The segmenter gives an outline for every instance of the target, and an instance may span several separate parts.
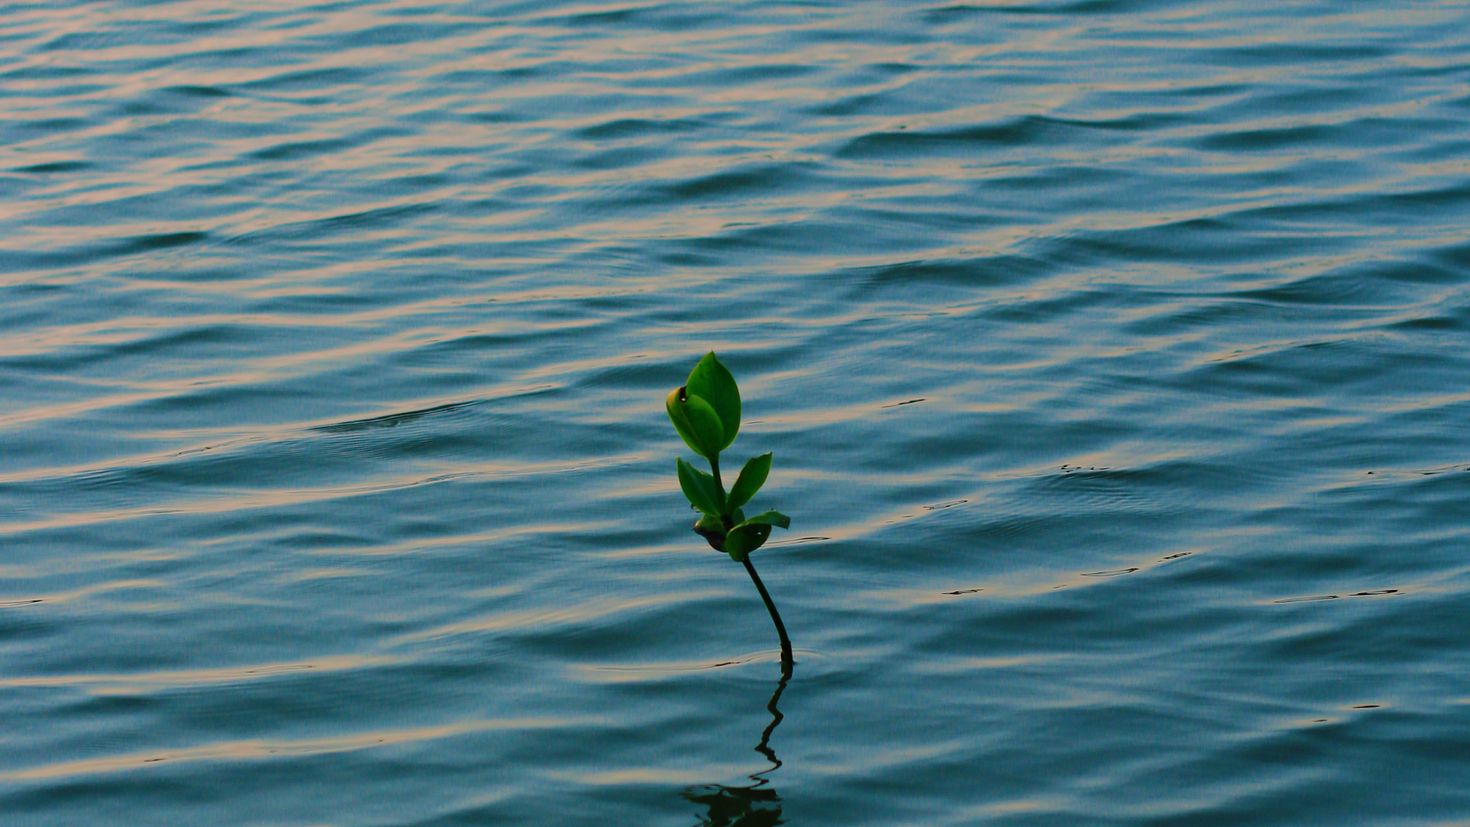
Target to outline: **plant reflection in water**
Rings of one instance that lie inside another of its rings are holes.
[[[684,798],[708,809],[697,823],[700,827],[771,827],[782,823],[782,802],[775,789],[770,786],[769,775],[783,765],[769,743],[773,733],[784,717],[778,707],[779,701],[791,678],[792,668],[790,663],[783,663],[782,675],[767,705],[772,717],[755,749],[770,762],[771,766],[747,777],[754,783],[749,785],[731,786],[715,784],[688,788],[681,794]]]

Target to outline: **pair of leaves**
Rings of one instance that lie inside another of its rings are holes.
[[[718,454],[733,442],[738,432],[741,418],[741,401],[737,384],[728,370],[711,351],[699,361],[686,379],[685,385],[671,392],[666,399],[666,410],[680,436],[691,449],[713,462],[717,460]]]
[[[744,517],[741,507],[749,501],[765,482],[770,470],[772,455],[768,453],[748,460],[732,490],[726,494],[712,476],[694,467],[680,458],[675,461],[681,488],[693,506],[704,513],[695,529],[709,540],[715,548],[722,550],[739,562],[764,544],[770,535],[773,525],[788,529],[790,521],[787,516],[775,511],[768,511],[749,518]],[[727,532],[724,528],[727,519],[735,523]]]
[[[767,453],[747,461],[730,492],[726,494],[711,475],[693,467],[681,458],[676,460],[678,476],[681,488],[693,506],[705,514],[718,517],[730,514],[750,501],[768,478],[773,454]]]
[[[768,538],[774,525],[788,529],[790,521],[787,516],[775,511],[768,511],[747,519],[739,508],[732,512],[731,519],[736,523],[726,532],[724,519],[705,513],[695,525],[695,531],[707,539],[716,550],[724,551],[737,561],[742,561],[751,552],[762,546]]]

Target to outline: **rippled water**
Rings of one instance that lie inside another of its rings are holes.
[[[661,3],[188,2],[10,2],[0,16],[0,819],[13,824],[1470,824],[1470,657],[1465,646],[1470,554],[1470,9],[1462,2]],[[757,504],[790,512],[794,526],[756,556],[799,649],[794,677],[780,684],[774,634],[744,572],[691,535],[661,398],[712,347],[741,378],[748,420],[733,455],[775,451],[775,470]]]

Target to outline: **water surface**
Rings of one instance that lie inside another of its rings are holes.
[[[0,37],[0,810],[17,824],[1470,824],[1470,657],[1464,648],[1470,557],[1470,14],[1460,2],[1246,4],[1173,0],[975,3],[179,3],[11,3]],[[776,467],[756,506],[782,508],[795,522],[756,557],[798,646],[795,676],[783,685],[770,624],[741,568],[701,547],[676,484],[663,396],[712,347],[741,379],[747,420],[729,462],[774,450]]]

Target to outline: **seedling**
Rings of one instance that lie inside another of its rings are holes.
[[[778,611],[749,557],[765,543],[774,527],[789,528],[790,518],[774,510],[747,517],[742,510],[767,480],[773,455],[768,452],[747,461],[728,493],[723,485],[719,463],[720,452],[729,447],[738,433],[741,416],[741,399],[735,379],[712,351],[698,362],[682,386],[668,394],[665,410],[685,444],[710,463],[709,474],[678,458],[676,464],[680,487],[694,509],[702,514],[693,527],[711,546],[743,564],[768,609],[780,639],[783,669],[788,670],[794,661],[791,644]]]

